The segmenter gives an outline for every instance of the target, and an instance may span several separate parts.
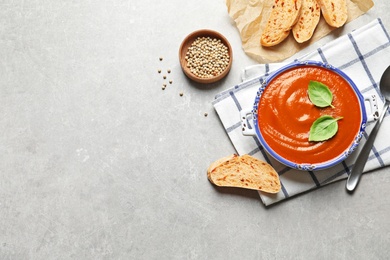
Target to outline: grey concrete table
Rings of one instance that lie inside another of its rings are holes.
[[[339,182],[268,208],[264,207],[255,191],[215,189],[206,179],[206,169],[213,160],[231,154],[234,150],[211,104],[214,95],[238,83],[242,68],[256,63],[242,52],[240,37],[228,14],[224,1],[183,1],[179,0],[157,1],[114,0],[110,1],[4,1],[0,6],[0,259],[388,259],[390,255],[390,200],[387,194],[390,184],[390,172],[388,168],[364,175],[357,192],[351,196],[345,192],[345,182]],[[190,82],[181,71],[177,55],[181,40],[189,33],[200,28],[215,29],[226,36],[234,48],[234,62],[231,72],[223,81],[207,87]],[[390,28],[389,8],[385,0],[381,0],[365,15],[349,24],[343,34],[380,16],[386,27]],[[163,72],[171,82],[163,92]],[[327,42],[330,38],[323,38],[317,45]],[[316,45],[304,51],[311,51]]]

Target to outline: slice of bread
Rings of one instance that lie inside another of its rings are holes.
[[[301,10],[302,0],[276,0],[273,6],[269,17],[266,25],[262,33],[260,41],[261,45],[268,47],[276,45],[283,41],[289,34],[293,25],[296,23]]]
[[[302,43],[310,40],[313,34],[315,29],[317,26],[320,19],[321,12],[320,7],[316,0],[302,0],[302,5],[300,15],[296,24],[292,27],[292,32],[295,39],[298,43]]]
[[[321,8],[322,14],[325,20],[329,25],[333,27],[338,27],[336,28],[343,26],[347,20],[348,16],[347,8],[347,4],[346,0],[318,0],[318,2]]]
[[[220,159],[211,164],[208,169],[207,174],[209,181],[217,186],[230,187],[234,187],[258,190],[269,193],[279,193],[281,186],[278,174],[272,166],[267,163],[249,155],[245,155],[239,156],[235,154]]]

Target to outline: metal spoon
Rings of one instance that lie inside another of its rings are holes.
[[[353,191],[356,187],[359,181],[368,158],[370,152],[379,129],[390,104],[390,65],[384,72],[381,78],[380,83],[380,90],[385,99],[385,103],[382,112],[362,150],[361,151],[356,160],[356,162],[347,180],[346,185],[346,189],[349,191]]]

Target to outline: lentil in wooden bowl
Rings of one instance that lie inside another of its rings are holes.
[[[188,35],[183,41],[179,50],[179,58],[182,69],[187,77],[199,83],[213,83],[225,77],[229,73],[232,63],[233,57],[232,49],[227,39],[219,33],[215,31],[206,29],[198,30]]]

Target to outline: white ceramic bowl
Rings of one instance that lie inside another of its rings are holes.
[[[366,112],[365,101],[368,100],[371,105],[371,110],[376,108],[375,97],[367,98],[363,97],[356,85],[346,74],[337,68],[326,63],[315,61],[295,61],[279,69],[267,77],[265,79],[259,89],[255,98],[253,106],[251,111],[243,111],[241,118],[242,120],[243,134],[246,135],[256,136],[256,137],[267,153],[273,157],[278,161],[289,167],[301,170],[322,170],[337,165],[348,157],[358,146],[366,126],[368,117]],[[305,67],[308,66],[320,67],[331,71],[341,76],[348,84],[352,89],[359,103],[361,119],[359,123],[360,126],[349,146],[341,153],[336,155],[332,159],[317,163],[300,163],[290,159],[285,158],[275,151],[274,147],[268,144],[262,133],[258,123],[258,121],[263,119],[258,117],[258,110],[262,95],[264,91],[272,80],[279,75],[291,69]],[[248,118],[252,118],[252,122],[248,122]],[[368,119],[372,120],[374,119],[371,115]],[[248,125],[252,126],[251,130]],[[251,117],[247,117],[250,113]],[[373,115],[375,113],[371,111]]]

